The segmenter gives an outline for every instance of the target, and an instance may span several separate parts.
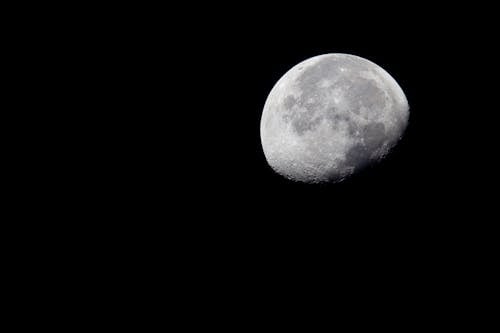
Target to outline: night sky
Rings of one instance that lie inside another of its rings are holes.
[[[182,318],[183,328],[193,323],[209,329],[233,319],[239,326],[226,326],[238,333],[240,326],[281,331],[284,323],[292,324],[308,310],[332,327],[332,314],[351,319],[349,327],[367,317],[358,315],[360,305],[373,315],[376,308],[386,313],[366,320],[370,325],[378,319],[404,318],[406,323],[422,323],[421,310],[442,317],[445,301],[460,305],[465,287],[479,288],[497,265],[498,233],[494,231],[498,218],[497,195],[498,110],[497,101],[498,41],[493,10],[468,4],[426,5],[422,2],[366,5],[358,2],[259,4],[235,2],[231,4],[204,3],[162,4],[157,7],[124,4],[72,9],[48,8],[55,18],[34,13],[41,25],[26,28],[26,38],[17,38],[19,58],[17,81],[34,89],[21,91],[15,111],[23,120],[14,138],[24,145],[14,160],[22,176],[15,178],[17,192],[9,197],[27,197],[15,211],[23,240],[8,250],[26,252],[26,257],[40,266],[25,275],[27,286],[38,286],[52,296],[52,289],[43,282],[32,283],[41,276],[56,285],[69,284],[60,303],[73,312],[65,300],[81,300],[68,291],[80,290],[93,303],[80,313],[84,316],[101,304],[104,318],[116,307],[100,301],[105,296],[123,306],[139,306],[148,313]],[[298,62],[325,53],[354,53],[379,65],[394,77],[406,95],[410,108],[409,124],[402,139],[385,160],[338,184],[311,185],[292,182],[275,173],[266,162],[260,140],[260,119],[267,96],[278,79]],[[416,304],[419,311],[407,311],[406,303]],[[311,328],[312,319],[302,331],[325,331]],[[25,259],[17,261],[20,266],[32,268]],[[274,318],[275,326],[258,323]],[[381,309],[384,300],[392,306]],[[487,302],[472,301],[474,307]],[[491,295],[488,290],[475,293]]]

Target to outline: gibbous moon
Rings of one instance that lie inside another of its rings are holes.
[[[266,160],[275,172],[289,179],[309,183],[338,182],[360,170],[371,163],[382,160],[401,138],[407,125],[409,116],[409,105],[404,93],[396,81],[383,69],[374,63],[357,56],[346,54],[325,54],[310,58],[298,64],[285,73],[272,89],[265,103],[260,126],[261,140]]]

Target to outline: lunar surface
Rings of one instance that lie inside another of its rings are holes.
[[[384,69],[372,62],[357,56],[345,54],[325,54],[308,59],[291,68],[273,87],[266,101],[261,120],[260,132],[262,145],[267,162],[277,173],[291,180],[309,183],[339,182],[367,166],[384,158],[402,137],[408,122],[409,114],[409,105],[404,93],[398,84]]]

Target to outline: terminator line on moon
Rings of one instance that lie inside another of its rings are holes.
[[[409,105],[404,93],[396,81],[383,69],[374,63],[357,56],[337,53],[316,56],[308,59],[291,68],[273,87],[265,103],[260,126],[261,141],[267,162],[277,173],[291,180],[309,183],[337,182],[342,180],[368,165],[384,158],[401,138],[407,125],[409,116]]]

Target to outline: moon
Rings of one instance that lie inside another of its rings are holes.
[[[382,68],[369,60],[353,55],[337,53],[332,53],[312,57],[296,65],[283,75],[272,89],[264,105],[260,127],[261,142],[266,160],[273,170],[290,180],[308,183],[316,183],[339,182],[368,166],[383,159],[401,138],[408,124],[409,106],[405,94],[394,78]]]

